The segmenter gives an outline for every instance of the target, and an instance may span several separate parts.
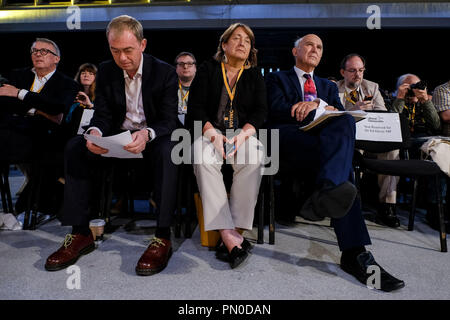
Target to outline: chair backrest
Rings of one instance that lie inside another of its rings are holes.
[[[410,148],[411,144],[411,138],[409,126],[409,120],[403,115],[399,113],[401,131],[402,137],[402,142],[394,142],[378,141],[356,140],[355,143],[355,148],[367,151],[373,153],[382,153],[387,152],[398,149],[406,149]],[[389,112],[387,111],[367,111],[370,112]]]

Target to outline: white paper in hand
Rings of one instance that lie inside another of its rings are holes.
[[[104,137],[100,137],[87,134],[84,134],[84,137],[88,140],[101,147],[109,151],[105,154],[101,155],[105,157],[126,158],[143,158],[142,153],[136,154],[130,152],[123,149],[123,147],[127,145],[132,142],[132,137],[130,131],[128,131],[112,136]]]

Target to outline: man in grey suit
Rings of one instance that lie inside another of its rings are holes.
[[[346,110],[364,110],[368,111],[375,110],[387,110],[385,106],[384,100],[379,90],[378,84],[363,78],[365,69],[365,59],[359,55],[355,53],[348,55],[341,61],[340,72],[344,79],[337,82],[340,100]],[[396,215],[396,191],[399,178],[394,176],[378,175],[378,183],[380,188],[379,199],[378,219],[381,223],[394,228],[399,227],[400,223]],[[376,154],[377,159],[384,160],[392,160],[399,159],[399,150],[394,150],[390,152]]]

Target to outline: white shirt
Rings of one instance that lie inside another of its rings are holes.
[[[307,72],[304,71],[295,66],[294,65],[294,69],[297,75],[301,88],[303,95],[304,93],[304,85],[307,79],[304,76]],[[325,107],[329,104],[317,97],[314,101],[319,103],[319,105],[317,109],[316,108],[316,113],[314,119],[316,119],[325,111]],[[310,75],[312,80],[314,81],[313,74],[311,71]]]
[[[136,73],[133,78],[130,78],[127,72],[124,69],[123,71],[125,82],[126,110],[126,114],[125,119],[120,129],[129,130],[140,130],[145,128],[150,131],[152,141],[156,136],[155,131],[151,128],[147,127],[147,124],[143,106],[142,91],[143,58],[143,54],[141,54],[141,59],[140,64]],[[102,134],[102,132],[97,127],[92,127],[87,130],[95,129]]]
[[[40,79],[39,78],[34,68],[33,67],[31,71],[35,74],[35,78],[31,89],[30,87],[30,91],[35,92],[40,92],[40,91],[56,71],[56,69],[49,73],[44,76]],[[25,89],[21,89],[18,94],[18,98],[23,101],[26,95],[29,91]],[[35,115],[34,114],[36,110],[35,108],[31,108],[27,113],[33,115]]]

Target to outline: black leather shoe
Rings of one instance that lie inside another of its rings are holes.
[[[337,186],[328,186],[314,192],[305,202],[300,211],[300,215],[304,218],[311,221],[318,221],[323,220],[324,217],[337,218],[341,218],[345,216],[351,208],[355,200],[357,193],[356,187],[351,183],[347,181]]]
[[[241,265],[247,258],[249,254],[248,255],[248,251],[245,250],[237,247],[236,245],[229,254],[229,263],[231,268],[233,269]]]
[[[229,262],[230,261],[229,254],[228,250],[224,244],[220,238],[215,248],[216,252],[216,257],[217,259],[225,262]],[[243,242],[241,244],[242,249],[243,249],[248,252],[250,252],[252,248],[253,250],[253,245],[246,239],[244,238]]]
[[[380,205],[380,209],[378,210],[377,219],[380,222],[385,225],[393,228],[397,228],[400,226],[400,222],[396,214],[396,208],[395,204],[383,203],[381,204]]]
[[[374,258],[370,252],[363,252],[357,256],[355,260],[351,261],[344,261],[341,256],[341,263],[340,267],[346,272],[350,274],[363,284],[370,288],[374,288],[382,291],[389,292],[405,287],[405,282],[394,277],[388,273],[376,262]],[[379,268],[380,274],[379,283],[377,288],[377,282],[375,277],[375,280],[373,284],[370,278],[377,274],[376,273],[377,268]],[[371,266],[374,266],[375,271],[367,269]]]

